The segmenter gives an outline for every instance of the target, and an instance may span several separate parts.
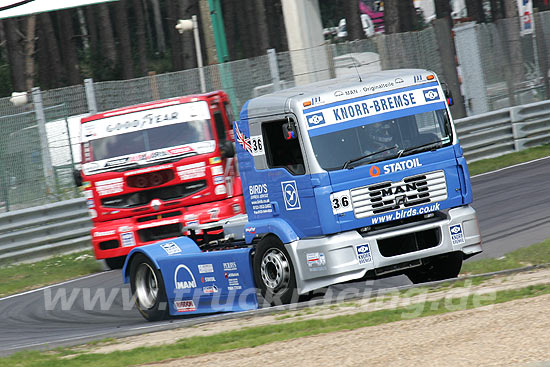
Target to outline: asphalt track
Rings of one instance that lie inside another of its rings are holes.
[[[24,349],[52,348],[62,345],[68,345],[115,336],[131,335],[136,333],[178,327],[182,325],[196,323],[209,317],[178,319],[155,323],[146,322],[131,304],[128,287],[122,284],[120,271],[107,271],[102,273],[29,292],[0,299],[0,355],[6,355]],[[500,257],[512,250],[538,242],[550,237],[550,157],[487,174],[473,177],[474,205],[477,211],[484,243],[484,253],[473,258]],[[377,281],[332,287],[333,292],[353,287],[363,291],[411,284],[406,277],[400,276]],[[214,317],[230,317],[219,315]]]

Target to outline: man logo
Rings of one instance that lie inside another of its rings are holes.
[[[407,197],[405,195],[395,196],[395,204],[398,205],[402,205],[406,204],[407,200]]]
[[[181,264],[176,267],[174,274],[175,289],[179,290],[184,289],[189,289],[196,288],[196,281],[191,271],[186,265]],[[182,275],[178,276],[180,272]],[[183,271],[179,271],[183,269]]]
[[[312,127],[324,124],[325,122],[324,117],[322,113],[318,113],[314,114],[307,116],[307,121],[309,126]]]
[[[428,102],[434,101],[439,99],[439,95],[437,89],[431,89],[427,90],[423,90],[425,101]]]

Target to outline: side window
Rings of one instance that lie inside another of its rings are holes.
[[[287,119],[262,123],[262,133],[266,157],[268,168],[274,168],[278,167],[285,168],[294,175],[301,175],[305,173],[305,169],[303,157],[298,138],[287,140],[283,132],[283,124],[287,123]]]
[[[215,124],[217,135],[220,141],[220,143],[224,143],[226,140],[226,130],[222,114],[220,111],[214,111],[213,115],[214,115]]]

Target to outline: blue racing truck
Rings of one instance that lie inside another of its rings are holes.
[[[333,284],[405,274],[415,283],[457,277],[464,259],[481,252],[481,238],[475,210],[471,207],[472,193],[468,169],[448,107],[452,99],[433,72],[416,69],[382,71],[371,74],[324,81],[277,92],[252,99],[243,106],[239,120],[233,124],[247,215],[240,215],[221,222],[190,226],[182,229],[191,235],[132,249],[122,273],[125,281],[130,283],[139,310],[148,320],[157,320],[173,315],[247,310],[258,307],[256,288],[270,304],[294,302]],[[193,235],[216,226],[223,229],[223,238],[196,244]]]

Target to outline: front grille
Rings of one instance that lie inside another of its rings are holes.
[[[447,191],[444,171],[435,171],[428,173],[406,177],[400,181],[396,182],[388,181],[358,188],[351,190],[351,195],[354,212],[356,218],[362,218],[412,206],[445,200],[447,197]]]
[[[180,199],[191,195],[207,187],[205,180],[191,182],[147,190],[105,198],[101,200],[102,206],[110,208],[133,208],[149,204],[154,199],[159,199],[164,201]]]
[[[177,237],[182,235],[181,228],[181,223],[175,223],[167,225],[154,227],[143,229],[137,231],[139,237],[142,242],[146,242],[155,241]]]
[[[437,246],[440,242],[441,238],[440,228],[434,228],[426,230],[397,236],[383,239],[377,240],[379,250],[382,256],[387,257],[396,256],[430,248]]]
[[[160,214],[156,214],[137,218],[137,222],[140,223],[156,220],[164,219],[167,218],[176,217],[182,215],[182,211],[173,211],[175,212],[171,212]]]

